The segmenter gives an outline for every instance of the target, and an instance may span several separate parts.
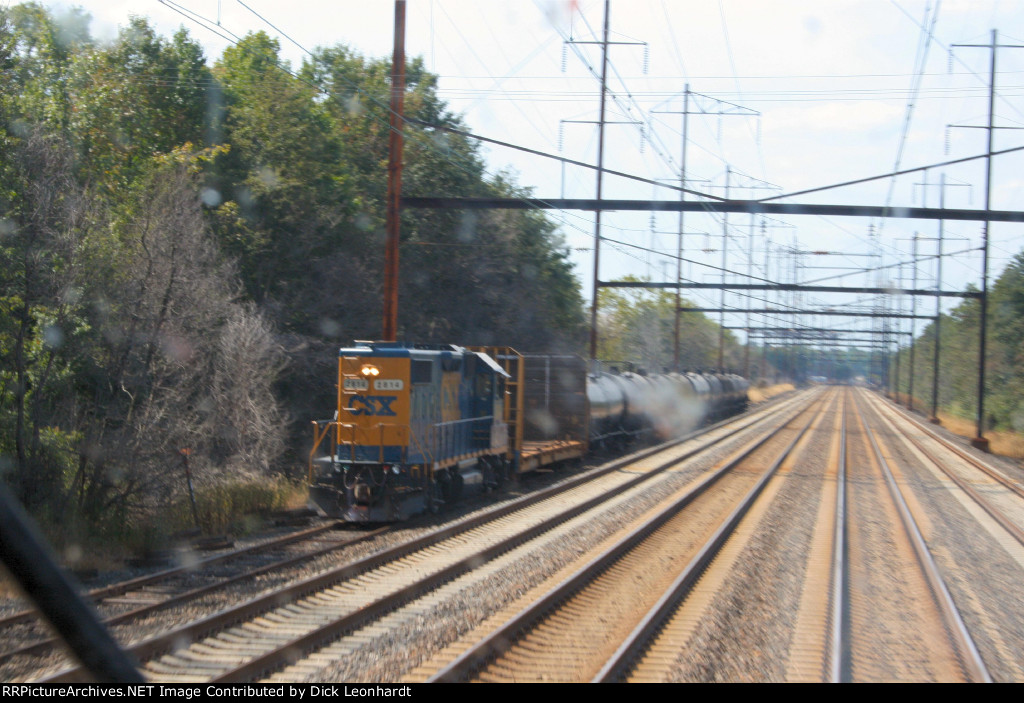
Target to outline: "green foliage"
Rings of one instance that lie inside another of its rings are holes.
[[[378,335],[389,128],[390,63],[337,47],[318,49],[294,77],[280,59],[279,45],[262,32],[245,37],[208,68],[200,46],[184,31],[161,38],[144,18],[131,17],[108,46],[91,42],[87,15],[76,9],[57,17],[35,2],[0,10],[0,472],[37,515],[62,516],[68,533],[153,542],[157,516],[184,499],[180,449],[188,448],[209,530],[236,520],[236,514],[280,501],[260,488],[281,464],[288,418],[295,430],[293,458],[305,455],[309,418],[320,416],[333,401],[334,349],[340,340]],[[578,351],[582,342],[583,306],[572,267],[554,224],[539,212],[460,213],[406,210],[402,223],[401,328],[406,339]],[[405,130],[404,193],[517,197],[530,195],[507,174],[489,177],[474,141],[409,124]],[[415,58],[407,64],[406,114],[429,124],[462,126],[437,95],[437,79]]]
[[[103,183],[113,193],[128,186],[145,172],[149,159],[155,155],[169,152],[185,144],[201,144],[207,130],[206,115],[211,79],[201,48],[181,29],[170,42],[157,36],[146,20],[136,17],[121,29],[115,42],[108,47],[86,49],[75,54],[68,69],[69,99],[73,109],[69,124],[84,175]]]
[[[985,429],[1024,431],[1024,301],[1024,251],[1013,259],[989,290],[986,378]],[[940,320],[938,407],[953,415],[971,421],[977,417],[977,381],[978,375],[980,300],[966,299]],[[930,407],[933,379],[933,360],[935,348],[935,323],[929,323],[915,340],[913,393],[917,407]],[[892,381],[902,394],[910,393],[910,347],[901,350],[898,356],[899,378]],[[890,373],[896,376],[897,364],[895,358],[890,365]],[[968,290],[977,292],[977,288],[969,285]]]
[[[673,367],[675,352],[675,294],[662,289],[628,288],[603,288],[599,294],[599,358],[610,361],[629,362],[654,371]],[[685,313],[680,316],[680,342],[679,365],[682,370],[717,367],[719,336],[719,326],[701,314]],[[728,368],[742,368],[743,353],[732,333],[726,329],[724,336],[724,366]],[[619,280],[630,282],[644,282],[640,278],[628,276]],[[681,299],[681,306],[693,306],[687,299]]]
[[[223,92],[224,110],[220,128],[232,150],[218,160],[208,184],[222,204],[216,211],[216,230],[227,252],[238,258],[249,297],[260,303],[279,300],[293,313],[278,320],[287,326],[304,321],[301,313],[292,317],[310,291],[304,286],[310,262],[332,254],[345,242],[347,233],[337,226],[350,214],[352,200],[340,148],[333,134],[324,106],[314,99],[317,93],[310,86],[291,77],[278,57],[279,45],[263,33],[248,36],[225,52],[214,69]]]
[[[28,120],[44,122],[52,129],[62,131],[67,128],[72,108],[68,92],[69,66],[75,53],[87,47],[91,42],[88,31],[89,16],[76,7],[59,15],[53,16],[39,3],[29,2],[0,10],[0,14],[8,21],[13,29],[13,55],[16,59],[7,76],[14,86],[18,104],[17,114]]]
[[[1024,432],[1024,252],[1020,252],[1009,264],[991,289],[990,303],[992,351],[990,387],[992,391],[992,397],[988,408],[994,420],[994,428],[1011,429],[1018,432]]]

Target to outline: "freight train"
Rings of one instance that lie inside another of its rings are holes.
[[[457,346],[358,341],[339,351],[336,413],[331,420],[314,421],[314,445],[309,457],[310,500],[325,514],[358,523],[394,522],[424,511],[435,511],[457,500],[467,490],[492,489],[521,474],[585,455],[592,447],[622,445],[644,435],[662,440],[681,435],[707,421],[739,412],[746,408],[748,381],[734,374],[674,373],[651,375],[614,369],[588,368],[587,362],[575,355],[522,354],[509,347],[465,348]]]

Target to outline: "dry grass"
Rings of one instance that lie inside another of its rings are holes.
[[[989,441],[989,451],[994,454],[1020,460],[1024,458],[1024,436],[1018,433],[1007,431],[986,430],[985,436]],[[976,421],[972,419],[966,419],[939,410],[937,414],[943,428],[953,433],[968,439],[974,438],[976,434]],[[915,409],[926,412],[930,405],[915,396],[914,405]],[[899,393],[898,402],[906,408],[909,397],[906,393]]]
[[[759,387],[751,387],[748,391],[749,400],[754,403],[758,403],[780,394],[794,390],[795,386],[790,383],[783,383],[769,386]]]
[[[233,482],[207,487],[196,491],[197,512],[204,532],[208,534],[232,533],[236,535],[245,534],[259,521],[259,516],[275,511],[304,506],[308,497],[307,487],[281,478],[262,478]],[[183,498],[175,503],[163,520],[173,532],[184,531],[194,527],[191,505],[188,500]]]
[[[987,430],[984,435],[990,442],[989,448],[991,453],[1016,459],[1024,459],[1024,437],[1015,432]],[[973,438],[976,434],[976,425],[974,421],[953,416],[939,411],[938,415],[943,427],[952,432],[967,438]]]
[[[172,534],[194,527],[190,504],[185,500],[176,502],[165,514],[153,515],[143,524],[122,525],[118,531],[105,526],[91,530],[43,521],[34,521],[40,537],[49,545],[55,559],[65,567],[78,572],[92,571],[105,572],[122,568],[125,558],[169,547]],[[309,493],[304,485],[280,479],[266,478],[229,483],[196,492],[201,523],[208,535],[228,533],[239,536],[260,528],[263,524],[262,516],[273,511],[304,507]],[[21,597],[21,590],[7,570],[0,566],[0,599]]]
[[[54,561],[64,568],[71,571],[73,580],[79,578],[81,574],[114,570],[123,567],[123,559],[126,553],[120,546],[96,537],[88,538],[73,538],[68,536],[68,530],[55,528],[52,524],[40,523],[30,518],[31,522],[30,526],[44,545],[44,549]],[[0,598],[16,598],[24,595],[16,580],[6,568],[0,567]],[[59,538],[62,546],[55,546]]]

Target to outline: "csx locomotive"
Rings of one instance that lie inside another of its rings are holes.
[[[309,482],[312,502],[325,513],[352,522],[391,522],[426,510],[433,511],[458,499],[465,490],[495,488],[509,478],[554,463],[582,457],[593,445],[616,445],[645,434],[664,439],[689,431],[704,421],[741,411],[747,405],[747,380],[732,374],[673,373],[653,375],[592,369],[579,356],[522,354],[508,347],[466,348],[455,346],[359,341],[339,351],[336,413],[332,419],[314,422],[314,447],[310,454]]]

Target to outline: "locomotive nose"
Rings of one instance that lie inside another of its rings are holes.
[[[372,494],[372,489],[370,485],[364,482],[357,482],[353,488],[353,495],[357,503],[364,504],[368,504],[371,502]]]

